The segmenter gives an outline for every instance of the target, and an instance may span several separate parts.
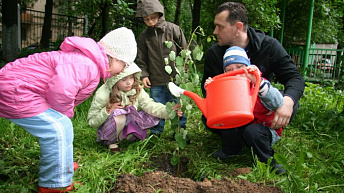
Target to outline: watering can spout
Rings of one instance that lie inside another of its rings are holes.
[[[199,108],[203,114],[204,115],[206,115],[206,106],[205,99],[201,98],[200,96],[193,92],[185,90],[179,87],[172,82],[169,82],[168,86],[170,91],[174,96],[179,97],[180,97],[181,94],[185,95],[189,97],[193,100],[194,100],[196,104]]]

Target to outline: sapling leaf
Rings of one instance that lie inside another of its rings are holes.
[[[186,104],[186,108],[189,112],[192,108],[192,105],[188,104],[187,106]]]
[[[176,57],[176,53],[173,51],[171,51],[169,55],[169,59],[172,61],[175,61]]]
[[[178,133],[175,135],[175,139],[177,143],[179,148],[182,149],[184,149],[186,145],[186,139],[183,138],[183,134],[182,133]]]
[[[196,42],[197,42],[197,35],[193,33],[192,35],[192,39]]]
[[[171,163],[174,167],[175,166],[180,163],[180,159],[179,156],[178,156],[175,154],[174,153],[171,159]]]
[[[176,59],[176,65],[179,66],[183,66],[184,65],[184,61],[182,57],[181,56],[177,56]]]
[[[172,72],[172,70],[171,66],[165,66],[165,71],[169,74],[173,73]]]
[[[169,117],[170,119],[174,119],[176,115],[176,113],[173,109],[171,112],[170,110]]]
[[[175,78],[175,82],[176,84],[180,84],[182,79],[181,78],[180,74],[177,74]]]
[[[186,50],[185,56],[188,57],[192,56],[191,55],[191,51],[190,50]]]
[[[166,41],[164,42],[167,47],[167,48],[171,48],[173,44],[172,43],[171,41]]]
[[[198,85],[199,83],[199,75],[198,74],[194,74],[192,81],[192,82],[194,85]]]
[[[203,51],[203,46],[201,46],[197,45],[193,50],[193,58],[199,61],[201,60],[203,56],[203,52],[202,49]]]
[[[186,90],[190,90],[190,91],[194,90],[194,84],[190,82],[186,83]]]
[[[168,65],[169,63],[169,59],[168,58],[164,58],[165,65]]]
[[[165,105],[167,110],[169,111],[173,110],[173,104],[171,102],[167,102]]]
[[[186,51],[188,50],[182,50],[180,53],[181,57],[184,58],[186,57]]]
[[[182,66],[178,66],[176,67],[180,72],[185,74],[184,69],[184,67]]]

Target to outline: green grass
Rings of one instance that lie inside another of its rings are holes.
[[[328,192],[344,192],[344,131],[343,127],[344,123],[343,106],[344,97],[341,91],[337,91],[330,87],[323,88],[313,84],[309,84],[300,102],[301,106],[297,115],[292,124],[285,129],[282,138],[274,147],[277,159],[284,164],[287,169],[287,173],[280,176],[274,175],[266,165],[256,161],[250,150],[246,148],[246,155],[236,157],[224,162],[214,159],[211,155],[220,148],[220,139],[214,134],[205,129],[200,119],[201,114],[197,107],[193,108],[191,112],[187,114],[188,118],[187,130],[192,142],[180,151],[181,156],[189,157],[188,171],[180,176],[199,180],[224,177],[229,175],[232,169],[247,167],[253,167],[252,172],[238,177],[266,184],[279,186],[286,192],[315,192],[319,191]],[[79,188],[79,192],[108,192],[114,187],[117,177],[122,174],[130,173],[138,176],[147,171],[153,170],[154,163],[150,160],[151,157],[174,153],[172,152],[178,147],[172,136],[173,132],[168,123],[161,138],[149,137],[145,141],[133,142],[122,142],[120,147],[126,147],[125,151],[113,154],[105,147],[96,142],[96,130],[88,126],[86,122],[87,113],[91,102],[91,98],[76,108],[76,114],[73,119],[74,129],[74,158],[80,165],[74,176],[74,181],[80,181],[84,184]],[[37,188],[40,150],[38,140],[23,129],[5,119],[0,118],[1,131],[0,142],[0,192],[36,192]]]

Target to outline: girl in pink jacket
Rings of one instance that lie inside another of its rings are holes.
[[[18,125],[22,127],[31,134],[39,138],[41,152],[39,178],[39,192],[60,192],[60,188],[67,188],[67,192],[73,189],[72,179],[74,171],[73,157],[73,127],[70,119],[74,114],[74,107],[80,104],[90,96],[96,88],[101,78],[105,81],[105,79],[118,74],[127,66],[134,62],[137,52],[135,37],[132,31],[123,27],[114,30],[105,35],[98,43],[89,38],[81,37],[67,37],[62,43],[59,51],[44,52],[31,55],[26,58],[21,58],[7,64],[0,70],[0,116],[8,119]]]

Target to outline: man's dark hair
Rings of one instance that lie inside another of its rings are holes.
[[[235,25],[236,22],[242,22],[243,24],[244,29],[246,32],[248,25],[248,20],[245,7],[243,4],[236,2],[225,2],[218,7],[217,10],[216,14],[218,14],[224,11],[229,11],[228,18],[227,16],[227,20],[231,25]]]

